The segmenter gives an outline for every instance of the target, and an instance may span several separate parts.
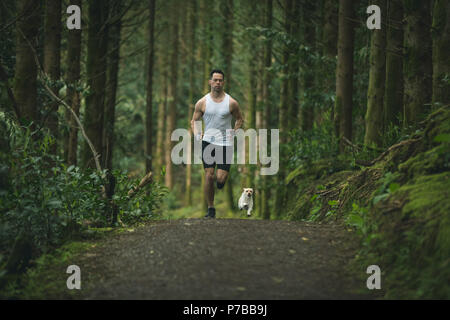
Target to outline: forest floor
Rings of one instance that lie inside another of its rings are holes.
[[[81,290],[66,290],[61,296],[61,290],[54,298],[99,299],[290,299],[374,299],[376,293],[366,288],[367,275],[364,270],[356,272],[347,267],[358,249],[353,233],[339,225],[310,223],[304,222],[230,219],[182,219],[151,222],[143,226],[103,238],[92,247],[70,260],[81,268]],[[66,297],[69,291],[78,291]]]

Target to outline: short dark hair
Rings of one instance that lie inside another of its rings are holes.
[[[213,74],[216,73],[222,74],[223,78],[224,81],[225,77],[225,76],[222,70],[218,69],[213,69],[210,73],[210,79],[212,79]]]

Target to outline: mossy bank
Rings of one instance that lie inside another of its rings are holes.
[[[450,111],[447,107],[435,111],[421,124],[421,128],[405,140],[392,146],[367,165],[359,167],[347,159],[326,159],[299,167],[287,176],[286,183],[290,190],[294,190],[289,197],[287,218],[294,220],[319,221],[323,223],[340,223],[353,227],[358,234],[361,242],[361,248],[354,265],[361,267],[375,264],[381,267],[384,298],[414,299],[418,298],[449,299],[450,294],[450,212]]]

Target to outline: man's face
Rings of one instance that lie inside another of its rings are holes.
[[[209,83],[213,91],[219,92],[223,90],[224,82],[223,75],[219,73],[214,73],[209,81]]]

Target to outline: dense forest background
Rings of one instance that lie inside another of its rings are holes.
[[[0,6],[0,132],[1,157],[0,178],[0,249],[5,270],[12,272],[23,270],[30,259],[76,236],[85,228],[125,225],[156,218],[201,217],[206,207],[203,190],[204,173],[201,165],[173,165],[169,155],[176,142],[169,139],[175,128],[189,128],[195,102],[207,93],[209,72],[215,68],[223,69],[226,81],[225,90],[239,102],[244,116],[244,128],[280,128],[280,170],[275,176],[260,176],[260,165],[233,165],[225,189],[216,195],[216,206],[222,217],[240,217],[236,204],[243,187],[253,187],[256,191],[255,217],[267,219],[300,219],[328,217],[342,207],[338,200],[325,198],[328,186],[322,186],[316,195],[304,200],[309,204],[304,215],[292,201],[302,194],[290,184],[302,170],[317,177],[347,170],[360,171],[374,165],[390,147],[403,143],[424,152],[433,146],[419,147],[413,141],[433,115],[445,113],[450,103],[450,3],[446,0],[359,0],[300,0],[158,1],[17,0],[3,1]],[[449,133],[441,130],[429,141],[444,145],[437,152],[440,163],[433,173],[446,173],[442,185],[448,189]],[[376,176],[378,183],[370,191],[378,190],[380,197],[396,190],[402,185],[395,175],[395,159],[390,159],[391,168]],[[381,8],[381,29],[369,29],[367,7],[374,4]],[[354,225],[362,228],[363,204],[356,201],[348,202]],[[66,12],[70,4],[81,8],[81,29],[69,29],[67,25],[74,11]],[[442,238],[440,261],[448,262],[448,233],[444,236],[434,229],[435,242]],[[448,225],[448,198],[438,217]],[[318,195],[327,200],[327,209],[313,206]],[[368,173],[362,180],[376,179]],[[441,121],[448,126],[448,117]]]

